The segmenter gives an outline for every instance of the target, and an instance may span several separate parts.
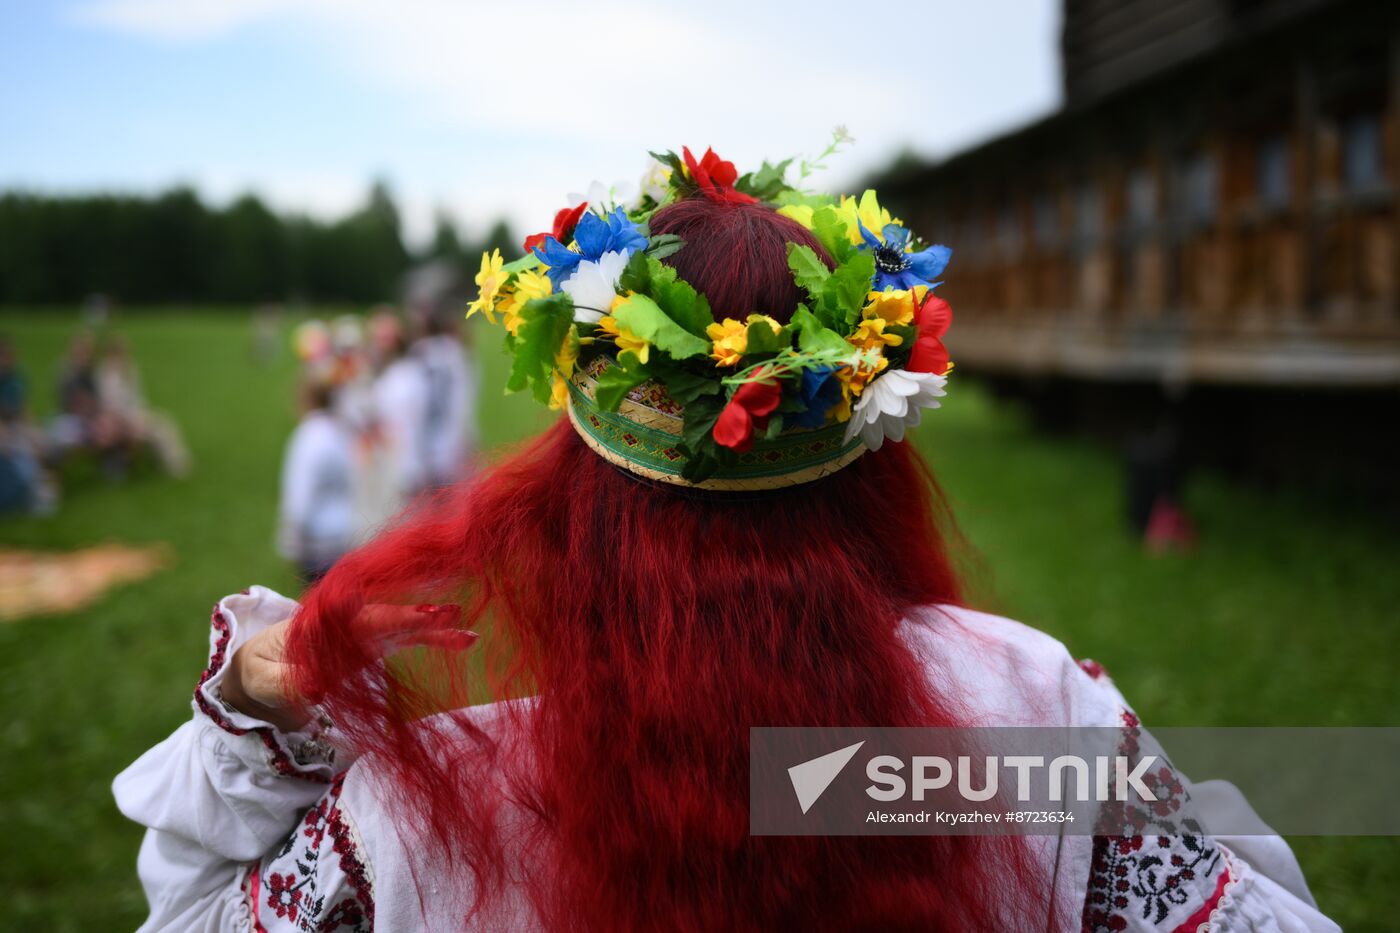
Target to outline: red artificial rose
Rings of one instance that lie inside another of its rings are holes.
[[[949,304],[929,291],[915,313],[918,332],[906,369],[913,372],[925,372],[942,375],[946,374],[949,363],[949,354],[941,339],[951,323],[951,308]]]
[[[536,246],[542,246],[546,238],[550,236],[563,243],[567,237],[571,235],[587,206],[586,201],[572,208],[564,208],[557,212],[554,221],[552,232],[543,232],[528,236],[524,242],[524,249],[527,254],[531,253]]]
[[[781,386],[776,382],[751,382],[743,385],[737,390],[718,418],[712,432],[717,443],[742,454],[752,448],[755,430],[766,430],[770,416],[776,409],[781,399]]]
[[[716,201],[736,203],[755,203],[757,199],[751,196],[738,191],[733,187],[738,178],[738,173],[733,163],[722,159],[709,147],[698,163],[688,147],[683,147],[683,157],[692,177],[702,194]]]

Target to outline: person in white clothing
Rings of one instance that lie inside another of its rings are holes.
[[[285,719],[285,707],[263,706],[248,698],[249,682],[267,686],[281,674],[280,640],[298,604],[260,586],[222,600],[215,609],[209,665],[195,693],[194,718],[118,776],[114,789],[121,812],[150,828],[138,866],[153,911],[142,931],[446,930],[471,911],[472,892],[432,887],[433,897],[420,901],[421,879],[439,877],[447,867],[423,832],[403,824],[383,761],[346,759],[327,720]],[[1136,869],[1136,857],[1120,855],[1118,839],[1066,835],[1039,837],[1032,863],[1060,910],[1037,930],[1184,930],[1177,922],[1208,907],[1213,929],[1302,933],[1340,929],[1319,913],[1288,846],[1277,837],[1199,838],[1146,852],[1168,860],[1185,856],[1209,867],[1190,882],[1172,882],[1181,895],[1169,903],[1141,887],[1126,897],[1115,889],[1119,867]],[[1058,641],[1010,620],[947,606],[924,609],[900,623],[900,637],[942,689],[977,701],[966,713],[975,720],[1006,725],[1120,727],[1131,712],[1100,665],[1075,662]],[[390,612],[361,620],[385,645],[465,649],[477,638],[456,628],[457,613],[433,607],[379,607]],[[492,747],[509,754],[522,740],[519,712],[497,704],[439,716],[430,726],[454,737],[451,752],[477,757]],[[492,766],[474,792],[495,801],[497,820],[526,825],[536,818],[508,790],[524,757]],[[522,889],[467,926],[472,929],[529,930],[541,927]],[[510,877],[525,877],[535,853],[523,849],[511,854]],[[241,653],[241,670],[228,664]]]
[[[453,320],[442,314],[430,314],[425,319],[426,334],[413,344],[413,353],[424,368],[428,390],[420,435],[423,451],[424,479],[427,485],[437,487],[448,485],[463,477],[477,446],[477,420],[478,376]]]
[[[334,392],[328,385],[308,378],[301,388],[303,415],[287,443],[282,466],[277,539],[279,554],[294,563],[307,581],[318,579],[353,545],[356,528],[354,501],[354,458],[351,435],[334,413]]]
[[[391,315],[376,315],[371,324],[371,335],[379,368],[374,384],[375,415],[390,504],[389,514],[396,513],[427,485],[426,445],[423,435],[426,425],[429,397],[428,371],[421,359],[409,353],[398,318]]]

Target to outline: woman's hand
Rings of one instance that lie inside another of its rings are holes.
[[[297,731],[307,720],[304,704],[287,692],[288,666],[283,660],[285,640],[291,620],[287,619],[270,626],[251,638],[233,654],[222,683],[223,701],[240,712],[267,722],[284,732]],[[427,646],[456,650],[469,649],[479,637],[476,633],[456,628],[460,618],[460,607],[453,605],[424,605],[416,607],[371,603],[363,608],[352,624],[354,636],[378,643],[383,656],[411,646]]]

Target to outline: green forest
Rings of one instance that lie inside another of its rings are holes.
[[[375,182],[361,207],[338,219],[324,220],[298,214],[277,214],[255,195],[243,195],[225,206],[208,205],[190,188],[176,188],[155,196],[107,195],[56,196],[21,192],[0,193],[0,304],[40,305],[78,302],[98,293],[122,303],[373,302],[393,297],[406,270],[419,261],[444,258],[471,273],[481,249],[517,250],[516,239],[503,221],[497,221],[479,242],[466,242],[451,218],[439,213],[431,241],[422,249],[412,250],[404,243],[400,211],[386,185]]]

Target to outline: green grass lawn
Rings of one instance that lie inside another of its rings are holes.
[[[977,587],[988,607],[1049,630],[1075,653],[1102,661],[1149,725],[1400,725],[1397,634],[1400,624],[1400,540],[1392,529],[1323,511],[1285,496],[1247,492],[1206,475],[1192,481],[1187,497],[1201,529],[1201,545],[1191,556],[1145,555],[1122,530],[1118,462],[1098,447],[1031,434],[1015,412],[996,407],[970,385],[956,383],[953,397],[917,432],[980,559]],[[7,901],[3,928],[82,931],[134,929],[145,905],[133,871],[140,832],[116,813],[108,790],[112,775],[186,719],[192,683],[204,664],[209,608],[218,597],[255,582],[294,592],[293,575],[271,550],[280,451],[293,423],[294,362],[288,353],[261,369],[251,364],[249,317],[231,312],[146,312],[122,316],[118,327],[131,341],[151,402],[179,419],[197,459],[194,475],[183,482],[146,474],[120,486],[87,476],[51,518],[0,518],[0,546],[64,549],[110,541],[170,544],[176,559],[170,570],[120,589],[82,613],[0,624],[0,811],[8,838],[0,854],[0,889]],[[1390,930],[1400,909],[1400,839],[1294,839],[1295,848],[1321,906],[1349,930]],[[0,330],[15,335],[40,410],[48,410],[57,361],[77,321],[76,314],[0,311]],[[489,387],[481,416],[487,444],[509,443],[539,430],[552,417],[524,397],[501,398]],[[504,368],[495,333],[479,332],[488,386],[500,386]]]

